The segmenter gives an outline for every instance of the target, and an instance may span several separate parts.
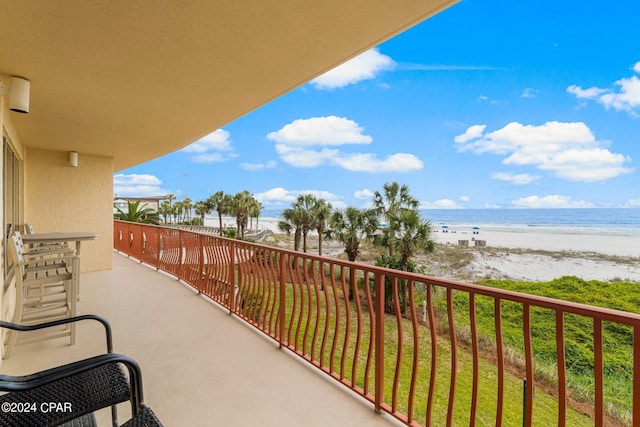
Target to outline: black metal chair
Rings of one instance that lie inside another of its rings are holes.
[[[123,425],[129,427],[162,425],[149,408],[144,405],[141,373],[139,365],[129,357],[112,352],[112,339],[110,325],[104,318],[94,315],[84,315],[35,325],[26,326],[0,321],[0,327],[25,332],[86,320],[94,320],[100,322],[105,328],[107,348],[107,353],[27,375],[18,376],[0,375],[0,391],[8,392],[0,397],[0,426],[47,426],[84,427],[96,425],[94,411],[108,407],[112,407],[112,421],[114,426],[118,426],[116,404],[130,401],[133,418]],[[50,409],[46,404],[59,402],[63,407]]]

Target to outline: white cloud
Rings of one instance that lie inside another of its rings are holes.
[[[328,116],[323,117],[314,117],[307,119],[298,119],[286,125],[278,131],[272,132],[267,135],[268,139],[291,146],[299,146],[301,147],[319,145],[324,146],[338,146],[346,144],[370,144],[373,140],[371,136],[365,135],[362,133],[364,129],[355,122],[344,117]]]
[[[440,199],[433,202],[424,201],[420,202],[420,209],[460,209],[462,208],[458,203],[453,200],[449,199]]]
[[[630,207],[640,207],[640,199],[629,199],[626,204],[625,206]],[[635,65],[640,66],[640,62],[637,64]]]
[[[571,197],[558,195],[550,195],[548,196],[531,196],[518,199],[512,201],[513,206],[527,208],[591,208],[596,206],[592,203],[583,201],[574,201]]]
[[[415,171],[423,168],[423,162],[414,155],[405,153],[399,153],[387,156],[384,160],[378,159],[376,155],[370,153],[364,154],[357,153],[353,154],[342,154],[335,157],[331,158],[331,162],[336,164],[347,170],[359,172],[365,172],[378,173],[393,172],[402,173]]]
[[[116,174],[113,179],[114,185],[113,191],[115,195],[120,196],[139,197],[164,195],[171,192],[162,188],[162,181],[154,175],[144,174]]]
[[[231,158],[236,157],[236,155],[228,152],[234,151],[229,139],[230,133],[222,129],[218,129],[197,141],[182,149],[182,152],[194,154],[191,158],[191,161],[195,163],[214,163],[227,161]]]
[[[374,192],[366,188],[362,190],[358,190],[354,192],[354,197],[358,199],[372,199],[374,196]]]
[[[571,123],[555,122],[548,122],[541,126],[525,125],[513,122],[496,131],[478,134],[477,129],[472,126],[466,133],[455,138],[460,151],[471,151],[477,154],[488,153],[504,155],[503,164],[524,166],[531,165],[539,169],[548,171],[560,178],[572,181],[594,182],[607,180],[632,171],[632,169],[625,167],[625,163],[632,161],[629,156],[613,153],[606,148],[610,144],[606,141],[598,141],[588,127],[582,122]]]
[[[193,163],[216,163],[223,162],[228,159],[222,154],[220,153],[205,153],[190,157]]]
[[[275,148],[282,161],[295,167],[308,168],[329,165],[339,166],[347,170],[358,172],[377,172],[381,173],[390,172],[409,172],[422,169],[423,165],[422,161],[412,154],[404,153],[397,153],[388,155],[383,159],[379,159],[377,154],[371,153],[348,153],[331,147],[353,144],[369,144],[373,141],[372,137],[362,133],[364,129],[355,122],[350,119],[333,116],[296,120],[286,125],[278,131],[269,133],[266,138],[277,142]]]
[[[414,71],[488,71],[508,71],[508,69],[490,66],[474,65],[437,64],[433,65],[416,63],[400,63],[399,68],[403,70]]]
[[[593,100],[601,104],[607,109],[612,108],[619,111],[625,111],[634,117],[637,117],[640,110],[640,80],[636,75],[629,78],[622,78],[614,83],[617,88],[604,88],[592,87],[584,90],[580,86],[572,85],[567,88],[567,92],[574,95],[579,99],[588,100]],[[640,62],[637,62],[631,69],[636,73],[640,73]]]
[[[465,143],[471,140],[479,138],[483,133],[487,125],[473,125],[466,130],[464,134],[459,135],[454,138],[455,143]]]
[[[297,197],[302,194],[313,194],[315,197],[324,199],[331,204],[333,208],[341,209],[347,206],[341,196],[322,190],[287,190],[282,187],[276,187],[261,193],[253,194],[254,198],[266,206],[271,207],[280,207],[288,205],[296,201]]]
[[[517,174],[496,172],[491,175],[491,178],[497,180],[508,182],[515,185],[524,185],[529,184],[534,181],[541,178],[538,176],[534,176],[527,174]]]
[[[229,139],[230,133],[222,129],[218,129],[197,141],[182,149],[181,151],[192,153],[202,153],[213,150],[218,151],[231,151],[232,149]]]
[[[582,88],[575,85],[572,85],[567,88],[567,92],[574,95],[580,99],[590,99],[595,98],[602,94],[606,92],[606,90],[594,87],[586,89],[582,89]]]
[[[462,202],[466,202],[465,203],[470,201],[470,197],[468,196],[462,196],[458,199]]]
[[[274,161],[269,161],[265,163],[245,163],[247,162],[240,163],[240,167],[248,171],[254,171],[258,172],[263,171],[266,169],[272,169],[276,167],[278,162]]]
[[[345,87],[345,86],[359,83],[360,81],[373,79],[383,71],[394,69],[396,65],[395,61],[390,57],[380,53],[378,49],[374,48],[342,64],[311,81],[311,84],[318,89],[332,89]]]
[[[525,88],[521,96],[523,98],[536,98],[536,97],[540,91],[536,89],[530,88]]]
[[[319,151],[299,148],[300,147],[292,147],[282,144],[275,144],[276,151],[282,160],[286,163],[296,167],[304,168],[317,167],[325,164],[341,153],[337,150],[324,149]]]

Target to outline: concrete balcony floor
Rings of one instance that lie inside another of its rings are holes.
[[[114,252],[114,270],[86,273],[81,274],[81,291],[80,312],[104,315],[112,325],[115,351],[133,357],[142,366],[145,400],[166,426],[378,426],[399,425],[390,415],[374,413],[373,406],[287,351],[278,349],[277,344],[175,279]],[[3,361],[1,372],[14,374],[31,372],[104,352],[104,333],[96,322],[82,322],[78,328],[77,345],[71,346],[63,339],[17,347],[11,359]],[[131,411],[125,404],[119,411],[119,422],[125,422]],[[98,417],[100,425],[109,425],[109,411],[101,411]]]

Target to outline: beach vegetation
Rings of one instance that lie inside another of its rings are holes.
[[[196,215],[198,215],[199,222],[198,225],[204,225],[204,221],[205,215],[211,211],[211,207],[205,202],[207,201],[198,201],[194,204],[194,208]]]
[[[278,224],[278,228],[288,234],[294,231],[294,250],[298,252],[302,241],[302,250],[306,253],[308,249],[308,235],[310,231],[318,231],[318,253],[322,256],[322,246],[324,233],[331,213],[332,205],[324,199],[318,198],[310,193],[299,195],[289,208],[283,210],[282,215],[282,219]]]
[[[349,261],[355,262],[360,253],[361,244],[365,241],[372,239],[377,230],[378,226],[377,215],[375,211],[371,210],[358,209],[353,207],[349,207],[345,210],[338,210],[334,211],[329,220],[329,228],[325,231],[325,236],[330,239],[335,239],[344,245],[346,255]]]
[[[125,221],[152,224],[158,224],[157,215],[155,210],[140,205],[140,201],[134,201],[136,202],[127,201],[127,210],[126,212],[118,208],[114,218]]]
[[[313,212],[314,226],[317,232],[318,236],[318,254],[322,257],[323,236],[328,224],[328,221],[331,215],[332,209],[332,205],[324,199],[320,198],[317,199],[313,208]]]
[[[587,281],[574,276],[566,276],[547,282],[521,282],[510,280],[484,280],[480,284],[507,290],[635,313],[640,313],[640,288],[624,282]],[[607,414],[624,424],[631,420],[633,372],[633,331],[631,327],[609,322],[603,322],[603,366],[605,393],[605,403]],[[564,317],[564,328],[567,382],[572,398],[589,405],[593,405],[593,374],[594,366],[593,321],[587,318],[567,313]],[[557,353],[555,343],[556,311],[532,307],[532,338],[536,383],[552,392],[557,386]],[[508,349],[505,353],[512,368],[524,372],[524,340],[522,328],[523,317],[521,304],[502,302],[503,340]],[[489,352],[495,351],[494,298],[476,297],[478,329],[486,334],[479,342]],[[454,307],[457,324],[469,325],[469,299],[467,293],[455,293]],[[434,301],[442,319],[446,318],[446,298],[442,295]],[[471,345],[470,337],[466,327],[460,327],[457,333],[458,340],[464,344]],[[441,322],[441,328],[446,332],[447,322]]]
[[[353,207],[349,207],[345,210],[335,210],[329,219],[329,226],[324,233],[327,238],[332,238],[338,240],[344,247],[344,251],[349,261],[355,262],[360,253],[360,246],[363,241],[369,241],[377,230],[378,222],[376,213],[372,210],[357,209]],[[349,299],[353,301],[353,286],[349,286]],[[350,275],[350,285],[356,279]]]
[[[226,207],[227,213],[230,214],[236,218],[236,230],[240,238],[244,239],[245,235],[245,231],[248,224],[249,218],[259,215],[260,206],[258,202],[249,191],[245,190],[238,193],[231,199],[225,200],[229,203]]]
[[[288,344],[302,354],[310,355],[313,363],[321,363],[337,375],[353,376],[352,380],[358,387],[363,388],[367,380],[371,388],[374,380],[373,374],[368,368],[368,360],[365,353],[371,342],[373,326],[369,315],[362,316],[358,334],[347,332],[347,321],[338,322],[337,317],[322,308],[336,301],[335,311],[349,317],[351,325],[359,324],[357,302],[334,296],[347,291],[335,286],[325,286],[326,292],[315,293],[310,287],[287,286],[285,304],[285,325],[296,325],[288,331]],[[409,396],[414,366],[413,350],[418,349],[420,363],[415,372],[417,386],[414,391],[414,420],[421,422],[425,419],[431,374],[429,354],[434,343],[437,347],[435,384],[433,397],[432,426],[446,425],[449,403],[452,348],[447,335],[438,335],[435,342],[427,325],[422,324],[417,329],[417,340],[410,339],[411,320],[386,313],[383,320],[384,336],[384,397],[387,403],[394,401],[393,383],[397,383],[397,411],[407,413]],[[478,401],[476,425],[482,426],[496,425],[497,388],[497,368],[493,360],[485,357],[478,361]],[[461,346],[457,346],[456,355],[458,361],[456,387],[453,405],[454,425],[467,425],[471,423],[469,410],[474,387],[472,354]],[[509,368],[504,377],[503,425],[514,426],[523,424],[523,376]],[[548,390],[537,387],[533,416],[534,426],[548,426],[557,424],[557,398]],[[250,321],[257,322],[268,317],[266,304],[261,305],[258,312],[255,298],[240,305],[238,312]],[[567,411],[567,425],[590,425],[589,416],[570,406]],[[337,339],[344,344],[346,350],[333,352],[325,342],[332,343]],[[325,338],[316,340],[309,339],[315,329],[326,332]],[[437,288],[435,293],[439,296],[444,295],[443,288]],[[308,302],[303,310],[296,300]],[[398,334],[399,320],[403,332]],[[364,284],[361,276],[358,281]]]
[[[159,206],[157,211],[159,215],[162,215],[163,219],[163,223],[167,224],[169,223],[168,218],[170,221],[172,214],[172,207],[170,203],[166,200],[161,202]]]
[[[218,213],[219,225],[219,232],[222,237],[223,234],[222,215],[227,214],[230,210],[231,205],[233,200],[231,195],[226,194],[222,191],[218,191],[207,198],[206,203],[210,210],[214,210]]]
[[[373,203],[375,212],[386,221],[386,227],[382,227],[381,245],[387,249],[389,256],[393,256],[396,245],[392,244],[392,233],[395,231],[390,228],[392,219],[398,224],[402,213],[406,211],[412,211],[417,213],[419,205],[419,201],[410,195],[408,185],[401,185],[396,182],[383,184],[382,192],[378,191],[374,192]]]
[[[381,228],[379,233],[373,236],[374,243],[387,251],[387,255],[380,255],[376,260],[376,265],[399,270],[417,272],[417,268],[411,258],[418,253],[429,253],[435,251],[436,245],[431,238],[431,227],[429,222],[421,218],[418,209],[419,201],[410,195],[408,186],[393,182],[384,184],[383,191],[374,193],[373,203],[375,212],[386,220],[386,226]],[[402,314],[406,311],[408,303],[408,291],[406,281],[399,280],[397,286],[398,297]],[[391,282],[385,284],[385,306],[388,311],[395,310],[393,304],[393,288]]]
[[[293,230],[294,236],[294,251],[298,251],[300,246],[302,232],[300,216],[300,212],[296,210],[292,207],[293,208],[287,208],[282,211],[282,220],[278,224],[278,228],[282,231],[289,235]]]

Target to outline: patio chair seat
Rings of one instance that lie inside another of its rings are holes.
[[[122,425],[121,427],[162,427],[163,425],[157,417],[150,408],[145,406],[140,412]]]

